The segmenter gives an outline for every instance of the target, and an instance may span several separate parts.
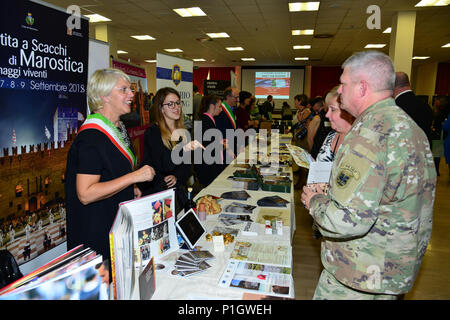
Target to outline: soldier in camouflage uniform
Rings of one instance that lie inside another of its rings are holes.
[[[431,235],[433,206],[435,196],[436,172],[428,141],[424,133],[406,113],[396,106],[392,96],[395,76],[393,64],[389,57],[378,51],[367,51],[354,54],[344,64],[339,91],[343,108],[356,117],[354,124],[342,143],[333,164],[328,195],[304,187],[302,201],[315,221],[324,237],[321,247],[321,258],[324,268],[315,292],[314,299],[396,299],[410,290],[416,278]]]

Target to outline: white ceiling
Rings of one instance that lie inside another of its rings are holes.
[[[147,59],[155,59],[156,52],[164,52],[164,48],[181,48],[184,52],[176,55],[189,59],[204,58],[208,62],[194,62],[197,66],[274,65],[339,65],[354,52],[364,50],[364,46],[369,43],[386,43],[382,51],[389,54],[390,34],[381,33],[392,24],[393,16],[399,11],[415,10],[417,12],[413,55],[432,57],[426,60],[413,60],[413,64],[450,61],[450,48],[440,48],[450,42],[450,6],[418,8],[413,7],[420,0],[353,0],[320,1],[320,10],[312,12],[289,12],[288,3],[296,0],[122,0],[48,0],[49,3],[65,8],[72,4],[80,5],[82,14],[98,13],[112,20],[108,23],[117,41],[118,49],[129,52],[118,57],[140,65]],[[370,15],[366,11],[369,5],[378,5],[381,10],[381,29],[369,30],[365,24]],[[208,16],[182,18],[171,9],[199,6]],[[291,36],[292,29],[315,29],[315,36]],[[227,32],[231,38],[211,40],[205,33]],[[157,40],[145,41],[135,40],[129,36],[148,34]],[[311,49],[301,50],[294,50],[293,45],[311,44]],[[230,52],[224,49],[230,46],[242,46],[244,51]],[[295,61],[293,57],[308,56],[310,61]],[[252,57],[257,60],[253,62],[241,62],[242,57]],[[322,40],[314,37],[325,33],[333,36]],[[90,35],[94,35],[95,24],[90,23]],[[202,42],[196,39],[208,38],[210,40]]]

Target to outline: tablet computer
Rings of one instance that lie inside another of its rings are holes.
[[[183,215],[176,223],[177,228],[180,233],[185,241],[189,249],[193,249],[197,243],[206,232],[206,231],[193,209],[191,209]]]

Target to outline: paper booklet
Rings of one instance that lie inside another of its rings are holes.
[[[234,260],[273,265],[287,267],[292,268],[292,250],[291,246],[287,245],[283,245],[268,243],[262,243],[246,241],[236,241],[234,248],[230,255],[230,259]]]
[[[8,290],[3,290],[0,296],[0,300],[102,300],[107,300],[108,298],[106,286],[102,285],[102,280],[96,267],[102,262],[102,256],[96,254],[96,252],[87,248],[81,251],[82,245],[55,259],[43,267],[20,279],[8,287]]]
[[[330,180],[332,165],[333,167],[333,162],[311,162],[309,170],[307,180],[307,184],[318,183],[329,183],[329,178]]]
[[[284,297],[289,297],[291,293],[291,289],[293,282],[290,267],[272,266],[274,265],[243,262],[230,260],[219,282],[219,286],[222,287],[237,289],[247,292]]]
[[[297,146],[289,144],[286,145],[292,157],[298,166],[306,168],[309,168],[311,163],[315,161],[311,155],[305,150]]]
[[[125,300],[131,299],[134,289],[135,277],[135,269],[142,265],[147,265],[152,258],[158,259],[160,257],[176,250],[179,248],[175,224],[175,196],[174,189],[170,189],[165,191],[129,201],[121,203],[114,222],[110,232],[111,265],[114,299]]]

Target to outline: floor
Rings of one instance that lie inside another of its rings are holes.
[[[433,230],[430,242],[417,278],[411,291],[405,295],[404,300],[433,300],[450,299],[450,181],[449,170],[445,160],[441,158],[440,169],[441,176],[438,177],[434,210]],[[301,191],[295,189],[296,217],[297,227],[293,242],[293,275],[295,287],[295,297],[299,300],[311,300],[322,269],[320,258],[320,241],[313,239],[311,229],[312,219],[306,211],[300,201]]]

